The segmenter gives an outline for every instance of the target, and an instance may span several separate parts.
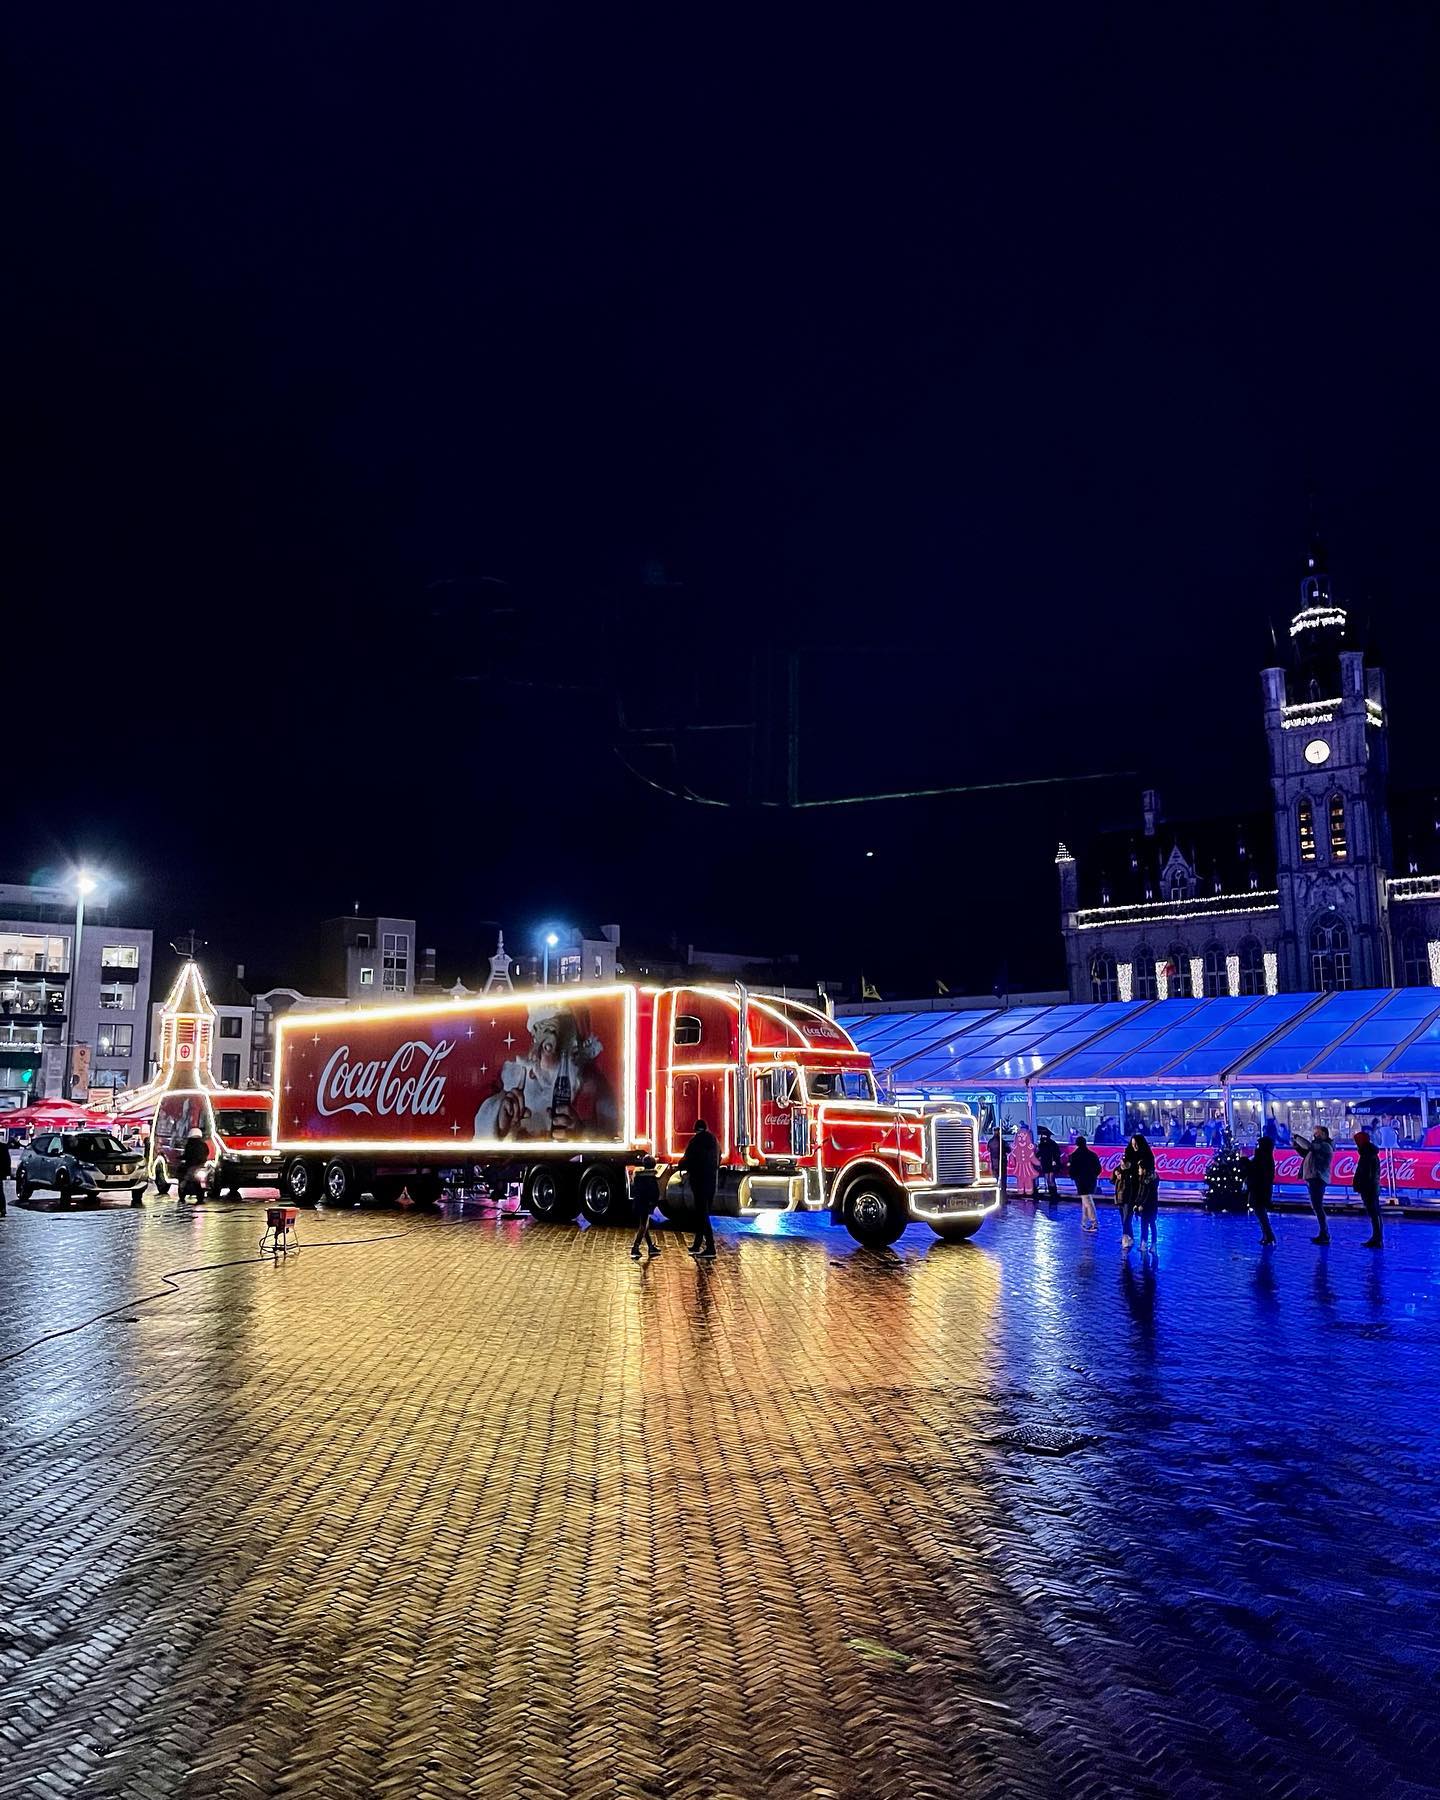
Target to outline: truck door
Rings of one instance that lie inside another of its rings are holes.
[[[785,1159],[804,1154],[808,1147],[805,1109],[801,1097],[797,1070],[792,1066],[779,1065],[754,1072],[755,1117],[757,1121],[756,1137],[760,1151],[769,1159]]]

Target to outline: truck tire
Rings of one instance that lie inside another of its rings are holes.
[[[375,1178],[372,1189],[373,1195],[377,1204],[388,1207],[396,1205],[405,1187],[404,1177],[389,1175],[380,1175]]]
[[[594,1225],[628,1225],[631,1221],[630,1199],[623,1171],[607,1164],[595,1163],[582,1170],[579,1183],[580,1206],[586,1218]]]
[[[286,1167],[283,1178],[284,1191],[289,1200],[297,1206],[312,1207],[316,1205],[320,1194],[320,1184],[315,1166],[301,1158],[295,1158]]]
[[[323,1204],[337,1208],[351,1206],[359,1201],[359,1185],[353,1165],[336,1157],[326,1164],[322,1178]]]
[[[524,1204],[534,1217],[545,1222],[568,1222],[574,1219],[578,1204],[572,1169],[565,1165],[535,1164],[526,1172],[523,1190]]]
[[[898,1240],[908,1221],[904,1198],[895,1187],[880,1177],[860,1176],[846,1189],[841,1216],[849,1233],[861,1245],[872,1248],[886,1247]]]
[[[983,1221],[978,1219],[966,1221],[931,1222],[931,1228],[941,1240],[952,1243],[967,1241],[975,1236]]]

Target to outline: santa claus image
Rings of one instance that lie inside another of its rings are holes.
[[[530,1007],[526,1021],[532,1042],[527,1053],[503,1063],[499,1089],[482,1102],[475,1117],[476,1139],[516,1141],[614,1137],[617,1126],[617,1109],[609,1084],[595,1066],[604,1049],[599,1039],[591,1035],[576,1011],[560,1003],[540,1001]]]

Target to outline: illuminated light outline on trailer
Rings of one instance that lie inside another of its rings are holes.
[[[316,1032],[328,1026],[346,1029],[382,1020],[462,1017],[462,1009],[504,1011],[529,1006],[536,997],[550,997],[557,990],[546,988],[518,991],[502,998],[482,994],[467,1006],[454,1000],[308,1014],[285,1013],[275,1024],[274,1118],[277,1128],[273,1149],[289,1153],[321,1155],[448,1153],[483,1151],[527,1154],[542,1145],[569,1154],[629,1152],[650,1143],[635,1136],[634,1047],[637,1028],[637,997],[642,988],[634,983],[580,989],[588,999],[622,996],[626,1010],[622,1064],[624,1091],[623,1136],[603,1140],[559,1139],[528,1140],[471,1138],[386,1140],[339,1139],[297,1140],[279,1136],[285,1039],[292,1027]]]

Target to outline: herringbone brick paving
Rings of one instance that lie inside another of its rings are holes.
[[[0,1218],[0,1356],[107,1307],[125,1310],[0,1365],[0,1796],[457,1796],[1420,1795],[1437,1786],[1436,1296],[1440,1230],[1407,1225],[1379,1258],[1344,1239],[1322,1260],[1300,1224],[1262,1261],[1248,1221],[1164,1216],[1158,1268],[1079,1236],[1074,1213],[1015,1208],[967,1247],[908,1233],[895,1257],[869,1255],[819,1223],[778,1235],[729,1227],[708,1271],[677,1250],[637,1270],[619,1233],[460,1220],[308,1215],[298,1258],[189,1274],[154,1301],[163,1271],[247,1256],[259,1232],[254,1209],[188,1213],[157,1201],[148,1212]],[[1021,1422],[1073,1427],[1098,1441],[1067,1459],[1030,1457],[995,1440]]]

